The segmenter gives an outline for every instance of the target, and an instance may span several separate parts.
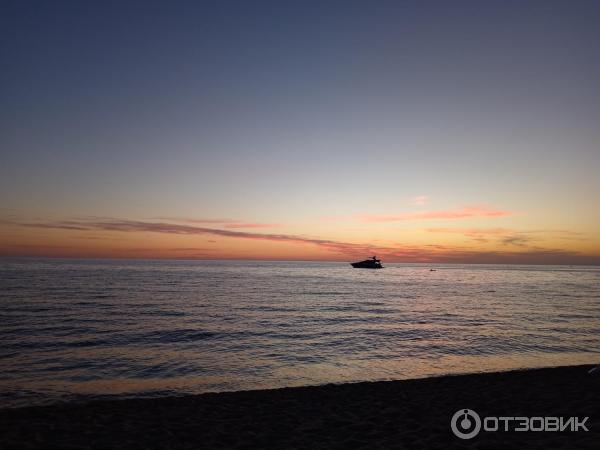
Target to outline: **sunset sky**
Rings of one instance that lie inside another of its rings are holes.
[[[117,2],[7,1],[0,11],[0,255],[79,257],[320,260],[349,261],[377,254],[386,262],[440,262],[600,264],[600,1],[290,2]]]

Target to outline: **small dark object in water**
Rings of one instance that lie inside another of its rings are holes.
[[[436,271],[436,269],[430,269],[430,272],[432,272]]]
[[[376,256],[374,256],[370,259],[354,263],[351,263],[352,267],[357,268],[378,269],[384,268],[383,267],[380,260],[376,259]]]

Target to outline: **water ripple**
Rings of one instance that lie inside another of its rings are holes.
[[[382,271],[360,271],[338,263],[63,260],[1,259],[0,264],[0,358],[3,368],[0,378],[0,404],[12,406],[84,397],[165,395],[239,389],[264,388],[321,383],[415,377],[449,373],[575,363],[596,362],[600,356],[600,268],[588,267],[437,265],[434,273],[425,265],[394,265]]]

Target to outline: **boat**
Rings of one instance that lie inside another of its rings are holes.
[[[380,269],[384,267],[381,265],[381,261],[376,258],[376,255],[371,258],[363,261],[353,263],[349,263],[355,268],[376,269]]]

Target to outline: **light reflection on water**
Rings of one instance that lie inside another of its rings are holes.
[[[397,379],[455,373],[553,365],[597,362],[600,358],[600,267],[459,265],[410,265],[390,264],[382,271],[359,270],[342,263],[273,262],[42,260],[0,259],[0,352],[2,405],[12,406],[101,395],[165,395],[366,380]]]

